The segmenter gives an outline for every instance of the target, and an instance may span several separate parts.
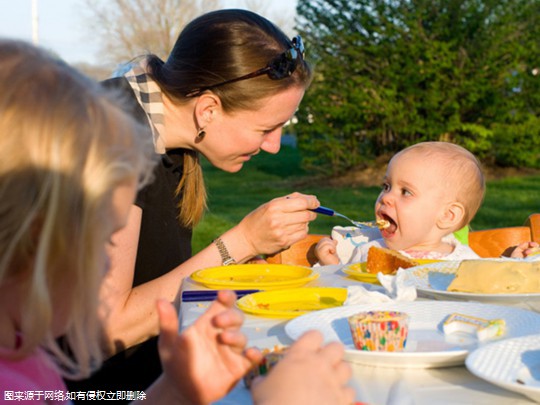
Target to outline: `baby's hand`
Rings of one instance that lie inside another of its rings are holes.
[[[339,258],[337,254],[336,246],[338,242],[328,237],[323,237],[317,244],[315,248],[315,253],[321,265],[330,265],[339,264]]]
[[[540,246],[537,242],[531,241],[529,242],[525,242],[515,247],[510,256],[510,257],[515,258],[523,258],[540,253]]]

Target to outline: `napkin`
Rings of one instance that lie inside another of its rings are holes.
[[[340,258],[341,263],[349,263],[354,252],[357,247],[374,240],[381,238],[380,230],[376,227],[370,228],[360,228],[352,226],[336,226],[332,228],[331,235],[333,240],[337,241],[336,249],[338,257]]]
[[[408,278],[405,270],[400,268],[395,275],[386,275],[382,273],[378,273],[377,277],[387,294],[375,291],[370,291],[360,285],[351,286],[347,287],[347,298],[343,305],[351,305],[371,303],[377,303],[403,301],[414,301],[417,297],[416,288]]]

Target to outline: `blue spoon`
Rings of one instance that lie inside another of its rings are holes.
[[[359,228],[370,228],[382,226],[384,224],[378,224],[377,221],[371,221],[365,222],[355,221],[340,213],[330,208],[322,206],[319,206],[318,208],[310,210],[323,215],[332,216],[337,216],[343,218],[347,220],[355,226]]]

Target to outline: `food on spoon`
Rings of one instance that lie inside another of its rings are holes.
[[[496,294],[535,293],[540,293],[540,262],[531,262],[512,260],[499,261],[481,260],[465,260],[460,263],[455,277],[448,287],[448,291],[455,292]]]
[[[505,334],[506,330],[506,324],[504,319],[496,319],[490,320],[471,316],[457,313],[454,313],[449,315],[443,324],[443,330],[445,334],[451,334],[460,332],[475,335],[479,341],[484,341],[490,339],[499,337]]]
[[[407,268],[417,266],[418,262],[408,258],[397,251],[385,248],[380,248],[375,246],[369,247],[366,264],[367,272],[376,274],[380,272],[384,274],[395,274],[399,268]]]
[[[381,218],[377,218],[376,220],[376,224],[379,229],[385,229],[389,227],[390,225],[390,221]]]
[[[406,313],[394,311],[369,311],[359,313],[348,317],[348,321],[355,347],[359,350],[372,351],[387,351],[391,352],[402,351],[406,345],[408,333],[408,327],[409,317]]]
[[[261,362],[248,371],[248,372],[244,377],[244,382],[245,386],[249,389],[252,385],[253,381],[256,377],[266,375],[283,357],[285,353],[286,348],[282,346],[275,346],[273,350],[268,349],[262,350],[263,358]]]

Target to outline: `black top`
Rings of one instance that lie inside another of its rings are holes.
[[[179,210],[177,205],[182,196],[175,196],[175,191],[182,174],[184,149],[175,149],[161,155],[161,159],[154,172],[154,180],[138,193],[135,204],[142,209],[142,220],[136,260],[133,287],[154,279],[168,272],[191,257],[191,246],[192,230],[180,225],[177,217]],[[121,352],[106,361],[100,370],[87,380],[77,381],[66,381],[69,391],[94,391],[98,390],[111,391],[144,391],[162,373],[157,350],[157,338],[153,338],[145,342]],[[131,113],[143,124],[149,125],[146,114],[138,102],[127,80],[123,77],[106,80],[104,86],[118,88],[127,96],[132,109]]]

